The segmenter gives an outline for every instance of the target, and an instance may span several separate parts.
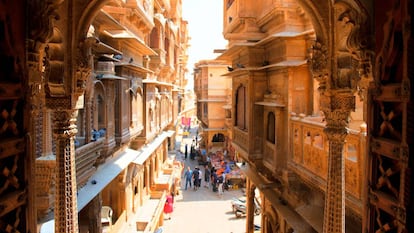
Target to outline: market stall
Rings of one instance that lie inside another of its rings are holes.
[[[246,180],[244,175],[238,167],[236,166],[234,161],[230,160],[226,157],[225,157],[223,152],[219,151],[218,151],[214,153],[210,153],[208,156],[210,163],[211,166],[214,167],[216,172],[217,176],[221,176],[224,172],[225,176],[225,181],[229,188],[230,189],[237,189],[245,186],[245,180]]]

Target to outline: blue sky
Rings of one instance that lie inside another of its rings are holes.
[[[224,49],[228,42],[222,37],[223,19],[223,0],[183,0],[183,5],[182,9],[183,19],[188,21],[189,36],[191,37],[189,50],[188,51],[189,56],[188,65],[188,74],[191,81],[194,64],[200,60],[216,58],[219,54],[214,54],[214,49]]]

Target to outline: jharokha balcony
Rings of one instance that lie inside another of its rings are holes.
[[[292,115],[290,121],[291,153],[288,166],[304,179],[324,190],[326,182],[328,171],[329,142],[323,131],[325,126],[324,118],[318,117],[308,117]],[[350,129],[344,145],[343,154],[345,165],[345,183],[347,198],[347,205],[353,207],[360,205],[362,189],[364,161],[363,155],[365,150],[366,130],[365,124],[361,124],[358,129],[354,127]]]
[[[53,209],[54,205],[55,181],[56,163],[56,159],[55,155],[39,157],[36,161],[36,178],[37,180],[36,185],[37,195],[36,200],[38,207],[38,215],[40,218],[44,216]],[[96,161],[100,155],[103,145],[104,140],[102,138],[81,146],[76,149],[76,160],[77,188],[79,189],[84,186],[87,181],[93,174],[96,170]]]

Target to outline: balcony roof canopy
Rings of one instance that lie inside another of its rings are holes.
[[[225,60],[230,58],[235,54],[239,52],[242,48],[247,47],[256,47],[263,46],[268,43],[276,39],[283,39],[294,38],[302,36],[309,35],[314,33],[314,32],[313,28],[312,30],[302,31],[304,32],[287,31],[283,31],[274,33],[260,40],[254,41],[238,42],[232,43],[229,48],[223,51],[219,51],[223,53],[216,58],[217,59],[223,59]]]
[[[152,49],[145,44],[146,43],[127,29],[123,29],[121,30],[104,30],[104,33],[111,37],[113,39],[118,40],[122,40],[130,44],[138,50],[138,52],[144,55],[157,55],[157,53]]]

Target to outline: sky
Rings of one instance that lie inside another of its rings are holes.
[[[228,43],[223,37],[222,33],[223,29],[223,0],[183,0],[182,4],[182,12],[184,20],[188,21],[188,33],[191,38],[189,42],[190,46],[188,50],[189,59],[188,60],[188,71],[187,75],[189,82],[192,82],[194,64],[200,60],[211,59],[215,58],[220,54],[214,53],[214,49],[224,49]]]

